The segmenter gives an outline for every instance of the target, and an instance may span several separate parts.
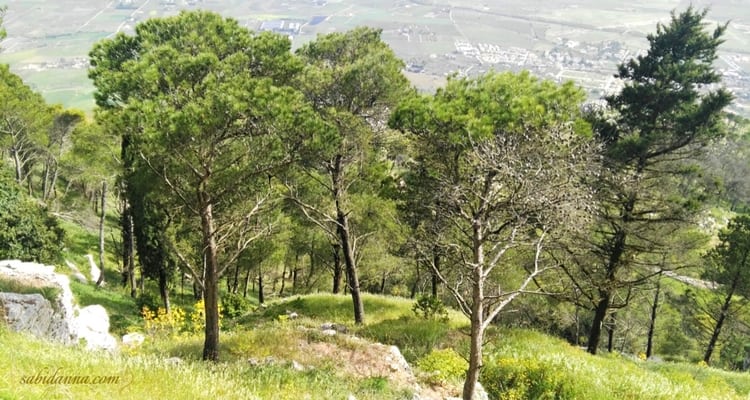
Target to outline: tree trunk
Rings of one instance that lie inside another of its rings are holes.
[[[247,296],[248,290],[248,286],[251,279],[251,268],[248,268],[246,274],[244,282],[243,294],[243,298],[246,298]]]
[[[596,308],[588,340],[587,351],[591,354],[597,354],[598,349],[601,336],[602,325],[607,315],[610,303],[611,295],[607,290],[600,293],[601,296]]]
[[[169,283],[168,275],[165,266],[161,266],[159,270],[159,275],[158,280],[159,290],[160,296],[164,305],[166,312],[170,313],[171,310],[168,285]]]
[[[474,395],[482,366],[483,332],[481,328],[481,315],[476,317],[472,314],[471,327],[469,365],[467,372],[462,394],[463,400],[472,400]],[[472,313],[481,314],[481,305],[480,307],[473,307]]]
[[[201,206],[201,224],[206,263],[204,279],[205,334],[203,354],[203,360],[218,361],[219,355],[219,327],[218,298],[219,280],[218,271],[217,244],[216,244],[212,204],[204,199]],[[198,196],[206,194],[202,193]]]
[[[484,295],[483,291],[484,279],[483,275],[484,267],[483,237],[481,231],[481,223],[474,220],[473,235],[473,257],[472,284],[471,325],[470,343],[469,366],[467,371],[462,394],[463,400],[473,400],[474,394],[481,370],[482,366],[482,362],[484,311]]]
[[[386,285],[387,275],[385,271],[383,271],[381,275],[381,281],[380,285],[379,292],[381,295],[384,294]]]
[[[333,278],[333,285],[332,294],[338,294],[341,289],[342,271],[342,267],[340,255],[340,246],[338,243],[332,245],[333,249],[333,259],[334,263]]]
[[[48,199],[50,172],[50,161],[48,156],[43,170],[42,187],[42,199],[45,203]]]
[[[49,197],[55,199],[53,198],[57,198],[56,182],[57,182],[59,174],[59,168],[55,162],[55,165],[52,176],[50,184],[50,193]]]
[[[305,284],[307,291],[311,291],[310,290],[312,283],[312,278],[315,272],[315,252],[314,241],[311,244],[309,255],[309,261],[310,263],[308,275],[307,275],[305,280]]]
[[[262,273],[262,267],[259,263],[258,268],[258,298],[259,304],[263,304],[265,299],[264,298],[263,276]]]
[[[614,348],[614,334],[616,327],[616,312],[612,312],[610,316],[610,322],[607,328],[607,335],[608,339],[607,344],[607,349],[609,353],[612,353]]]
[[[295,260],[293,268],[291,272],[292,276],[292,294],[296,293],[298,282],[297,284],[299,269],[299,261],[300,257],[298,252],[295,252]]]
[[[230,293],[235,294],[236,294],[238,289],[239,283],[240,265],[239,261],[236,266],[233,281],[233,285],[230,289]]]
[[[439,254],[436,249],[433,252],[433,261],[435,270],[431,270],[431,279],[432,297],[437,299],[438,291],[439,279],[436,270],[439,271],[440,269],[441,258]]]
[[[364,309],[360,291],[359,283],[354,256],[351,246],[348,217],[343,212],[339,211],[337,220],[339,225],[338,229],[344,255],[344,261],[347,277],[347,286],[352,297],[355,323],[359,325],[364,323]]]
[[[740,279],[740,273],[738,270],[732,281],[732,283],[728,291],[721,309],[720,314],[706,349],[703,360],[706,364],[710,364],[710,360],[716,344],[720,335],[721,330],[728,314],[732,298]]]
[[[104,260],[105,244],[104,229],[105,225],[106,209],[107,181],[102,181],[101,196],[101,214],[99,228],[99,261],[100,275],[96,283],[97,287],[101,286],[104,282],[105,268]]]
[[[653,340],[655,329],[655,322],[656,320],[659,301],[660,291],[661,274],[660,274],[656,284],[656,290],[653,302],[651,309],[651,316],[647,340],[646,358],[648,359],[652,356],[653,352]]]
[[[135,253],[134,230],[134,225],[133,221],[132,210],[128,202],[126,200],[122,217],[123,257],[123,274],[124,286],[129,284],[130,288],[130,296],[135,299],[137,292],[137,286],[135,272]]]
[[[420,272],[420,264],[418,261],[414,263],[416,267],[415,270],[415,278],[412,285],[411,286],[410,295],[410,299],[415,299],[416,295],[419,285],[421,279]]]
[[[286,276],[287,268],[286,261],[283,265],[282,275],[281,280],[281,285],[279,293],[279,297],[283,296],[283,294],[285,287]]]
[[[15,169],[16,181],[19,185],[22,181],[23,174],[22,171],[22,166],[20,158],[18,152],[19,151],[15,149],[11,149],[11,153],[13,157]]]
[[[348,215],[342,208],[342,155],[337,155],[335,159],[334,167],[331,171],[333,193],[332,193],[336,211],[337,232],[344,258],[344,262],[347,279],[347,286],[351,294],[353,305],[355,324],[363,324],[364,320],[364,309],[360,293],[360,289],[352,239]]]

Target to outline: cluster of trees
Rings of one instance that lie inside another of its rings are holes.
[[[704,204],[727,200],[736,211],[745,205],[743,172],[748,163],[735,157],[749,147],[739,132],[747,127],[722,111],[732,101],[713,65],[726,25],[707,31],[703,12],[688,8],[648,36],[649,52],[617,67],[624,88],[595,105],[584,105],[586,94],[571,83],[558,84],[523,73],[490,73],[474,78],[453,76],[435,94],[418,94],[401,74],[403,64],[380,38],[380,30],[364,28],[321,36],[292,53],[289,39],[271,33],[252,33],[231,19],[200,11],[140,23],[134,35],[119,34],[96,44],[90,54],[97,109],[95,122],[86,121],[81,113],[48,106],[5,67],[0,90],[1,143],[20,186],[52,205],[59,187],[75,187],[88,194],[103,218],[107,196],[116,195],[120,211],[123,284],[136,296],[136,277],[155,279],[166,309],[175,277],[188,277],[207,308],[203,359],[218,359],[220,292],[265,295],[324,290],[350,293],[355,324],[365,323],[362,290],[413,296],[427,289],[459,308],[471,321],[469,366],[463,397],[471,400],[481,368],[484,332],[491,324],[521,319],[506,312],[511,301],[521,309],[532,303],[529,320],[543,321],[550,308],[575,310],[575,320],[551,329],[577,343],[586,331],[588,352],[597,353],[605,330],[611,352],[617,326],[628,326],[634,313],[648,315],[650,356],[663,276],[693,263],[705,265],[705,278],[718,283],[724,295],[699,296],[687,293],[675,300],[686,314],[703,317],[687,325],[706,333],[705,361],[709,363],[726,321],[750,286],[745,267],[750,249],[750,221],[740,215],[719,237],[719,245],[699,261],[691,259],[706,244],[696,226]],[[73,162],[85,154],[95,169]],[[120,143],[118,152],[101,148],[114,140]],[[731,160],[731,172],[720,167]]]

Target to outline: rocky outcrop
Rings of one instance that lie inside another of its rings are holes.
[[[117,342],[115,338],[109,334],[109,318],[105,309],[100,305],[91,305],[80,309],[76,318],[76,323],[78,340],[85,340],[87,349],[98,349],[115,350],[117,346]]]
[[[52,325],[54,312],[51,303],[40,294],[0,293],[0,304],[2,304],[2,312],[8,325],[15,330],[28,332],[36,336],[47,336],[50,332],[50,326]],[[67,338],[55,338],[63,341]]]
[[[80,308],[74,304],[69,278],[65,275],[54,273],[54,267],[40,264],[10,260],[0,262],[0,279],[13,283],[12,287],[23,288],[23,293],[0,293],[0,315],[11,330],[31,333],[38,337],[50,339],[66,344],[76,344],[84,340],[88,349],[100,349],[115,350],[117,340],[109,334],[109,320],[105,309],[99,305]],[[47,298],[41,294],[46,293]]]

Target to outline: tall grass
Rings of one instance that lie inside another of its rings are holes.
[[[598,400],[621,399],[724,399],[728,400],[746,398],[750,382],[750,376],[730,373],[696,365],[646,362],[618,355],[593,356],[560,340],[533,331],[511,330],[498,330],[491,333],[488,354],[482,374],[482,382],[494,399],[587,399]]]
[[[111,400],[144,398],[186,399],[346,399],[350,394],[359,399],[371,400],[382,399],[411,399],[411,393],[391,386],[385,379],[372,378],[357,380],[339,374],[333,367],[315,368],[299,371],[282,362],[254,365],[238,357],[233,361],[210,363],[187,359],[179,363],[172,362],[164,356],[181,352],[179,347],[197,345],[198,338],[167,340],[152,344],[166,350],[161,355],[148,351],[115,355],[88,352],[80,348],[65,347],[36,340],[20,334],[0,330],[0,340],[5,348],[15,350],[0,352],[0,399],[106,399]],[[116,382],[96,384],[24,384],[36,376],[49,377],[53,375],[80,377],[116,377]]]

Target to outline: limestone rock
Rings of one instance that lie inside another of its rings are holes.
[[[85,339],[87,349],[103,349],[112,351],[116,349],[117,345],[116,339],[109,333],[109,318],[105,309],[100,305],[92,305],[80,309],[76,322],[78,339]]]
[[[324,331],[331,330],[335,331],[338,333],[347,333],[348,331],[347,327],[345,325],[327,322],[321,325],[320,329]]]
[[[305,370],[305,367],[301,364],[295,360],[292,360],[291,365],[292,369],[296,371],[301,372]]]
[[[96,264],[92,255],[91,254],[87,254],[84,256],[88,259],[90,266],[90,273],[91,279],[93,282],[97,282],[101,274],[101,270],[100,269]]]
[[[5,315],[4,320],[12,330],[29,332],[39,337],[51,339],[66,344],[77,344],[81,338],[85,340],[89,349],[98,348],[112,350],[116,348],[116,339],[109,334],[109,319],[104,308],[100,306],[91,306],[80,309],[74,305],[69,277],[54,272],[54,267],[40,264],[13,260],[0,261],[0,277],[14,281],[22,286],[56,293],[56,297],[50,301],[40,294],[5,293],[0,301],[1,314]]]
[[[178,365],[183,363],[183,362],[182,358],[178,357],[174,356],[176,357],[172,357],[164,359],[164,362],[168,364],[174,365]]]
[[[397,346],[389,346],[388,352],[385,357],[385,360],[388,364],[390,368],[393,372],[402,371],[411,374],[413,373],[410,366],[402,354]]]
[[[75,280],[81,283],[88,283],[88,279],[86,278],[84,274],[82,274],[75,264],[74,264],[68,260],[65,260],[66,265],[72,270],[72,274],[71,275]]]
[[[80,272],[74,272],[71,276],[77,281],[81,283],[88,283],[88,281],[86,277]]]
[[[0,304],[4,310],[5,320],[9,327],[15,331],[19,331],[28,332],[36,336],[43,336],[47,334],[51,325],[54,312],[51,303],[40,294],[32,294],[0,293]]]
[[[489,400],[489,396],[486,391],[481,384],[482,383],[477,382],[475,388],[474,393],[474,397],[473,395],[474,400]],[[444,400],[461,400],[461,398],[459,397],[448,397]]]
[[[130,333],[122,336],[122,342],[123,346],[130,347],[137,347],[141,345],[145,341],[145,337],[143,334],[135,332],[136,333]]]

